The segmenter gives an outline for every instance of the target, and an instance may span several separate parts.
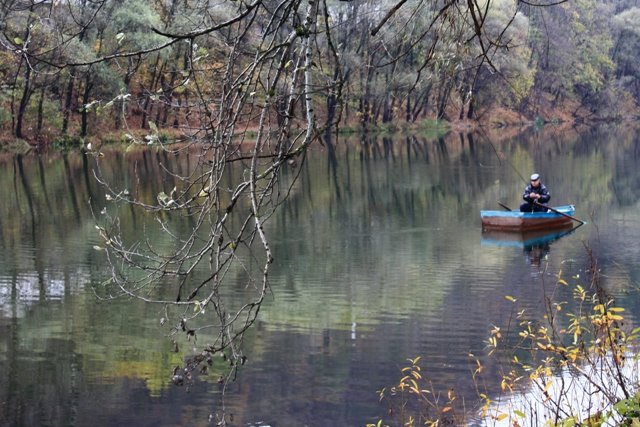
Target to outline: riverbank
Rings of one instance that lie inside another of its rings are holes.
[[[456,134],[476,132],[490,137],[492,141],[499,141],[513,138],[519,134],[533,129],[537,131],[555,133],[578,132],[603,124],[620,124],[627,126],[636,127],[640,118],[640,109],[630,105],[625,114],[616,113],[604,116],[586,112],[576,103],[566,103],[560,107],[549,105],[539,107],[527,115],[512,109],[497,107],[478,112],[477,119],[471,120],[439,120],[427,117],[413,123],[397,122],[363,125],[359,123],[345,120],[337,129],[338,135],[369,134],[388,134],[407,133],[439,138],[451,133]],[[151,140],[151,145],[158,142],[168,143],[185,139],[180,129],[172,128],[147,129],[139,128],[116,131],[106,129],[98,134],[82,137],[75,135],[52,135],[46,138],[42,137],[35,140],[16,139],[8,131],[0,132],[0,153],[13,153],[40,152],[49,150],[64,151],[85,149],[89,146],[96,148],[105,145],[115,146],[120,145],[127,147],[136,142],[145,145]],[[247,132],[250,137],[257,132],[249,128]]]

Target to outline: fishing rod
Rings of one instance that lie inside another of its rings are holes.
[[[483,128],[480,128],[480,131],[483,136],[489,143],[493,149],[494,152],[500,163],[502,163],[503,159],[501,158],[497,149],[495,145],[489,136],[488,136]],[[528,184],[528,180],[525,179],[515,167],[507,158],[506,161],[507,163],[511,168],[521,179],[525,184]]]
[[[533,204],[547,209],[555,213],[569,218],[579,223],[578,227],[586,223],[585,222],[577,218],[555,209],[549,206],[540,203],[534,200]],[[481,127],[480,131],[483,136],[489,143],[493,149],[496,156],[501,163],[503,162],[492,140]],[[520,173],[508,159],[506,159],[507,164],[511,167],[513,171],[517,174],[527,186],[530,182],[524,178]],[[499,205],[508,211],[512,211],[512,209],[500,202],[498,202]]]

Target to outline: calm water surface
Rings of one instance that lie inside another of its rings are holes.
[[[354,140],[315,148],[306,162],[285,173],[301,173],[289,200],[267,226],[276,259],[271,274],[272,291],[245,343],[249,360],[230,387],[224,404],[233,415],[232,425],[309,426],[362,426],[386,414],[375,392],[396,382],[408,357],[422,356],[422,366],[438,391],[452,388],[472,399],[469,352],[484,358],[485,341],[492,326],[505,324],[512,306],[503,296],[511,295],[539,314],[544,296],[560,269],[568,277],[581,275],[589,262],[584,245],[591,247],[603,271],[605,286],[627,309],[627,316],[634,325],[640,312],[638,289],[640,281],[640,135],[634,130],[603,128],[582,133],[529,133],[497,144],[482,136],[452,135],[440,141],[416,136]],[[220,392],[216,374],[198,378],[190,387],[175,387],[170,380],[172,368],[183,363],[160,326],[161,308],[131,300],[99,301],[92,290],[105,279],[105,255],[93,248],[99,242],[90,205],[96,213],[106,205],[104,189],[94,179],[95,158],[77,154],[1,156],[0,169],[0,426],[204,426],[221,407]],[[530,247],[516,237],[481,233],[479,210],[498,208],[497,200],[516,208],[527,176],[537,170],[551,190],[553,204],[576,204],[576,215],[588,224],[542,246]],[[163,169],[188,170],[197,160],[187,155],[174,156],[158,151],[123,153],[106,151],[99,163],[104,176],[117,185],[154,195],[175,185]],[[123,211],[123,222],[134,232],[151,219],[134,211]],[[488,392],[500,389],[496,365],[486,358]],[[243,294],[241,276],[229,298]]]

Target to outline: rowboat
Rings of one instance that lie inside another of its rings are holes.
[[[552,230],[565,227],[572,222],[571,216],[575,211],[575,207],[572,205],[553,207],[553,211],[541,212],[499,211],[501,210],[481,210],[481,217],[483,230],[525,231],[540,230]]]

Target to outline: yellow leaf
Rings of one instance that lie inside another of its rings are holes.
[[[507,301],[516,302],[517,300],[517,299],[509,295],[508,295],[504,297],[506,298],[505,299],[509,300]]]
[[[508,414],[504,413],[501,414],[496,417],[497,422],[498,421],[501,421],[508,417]]]
[[[568,286],[568,283],[563,279],[559,279],[558,282],[558,284],[565,285],[563,286]]]

